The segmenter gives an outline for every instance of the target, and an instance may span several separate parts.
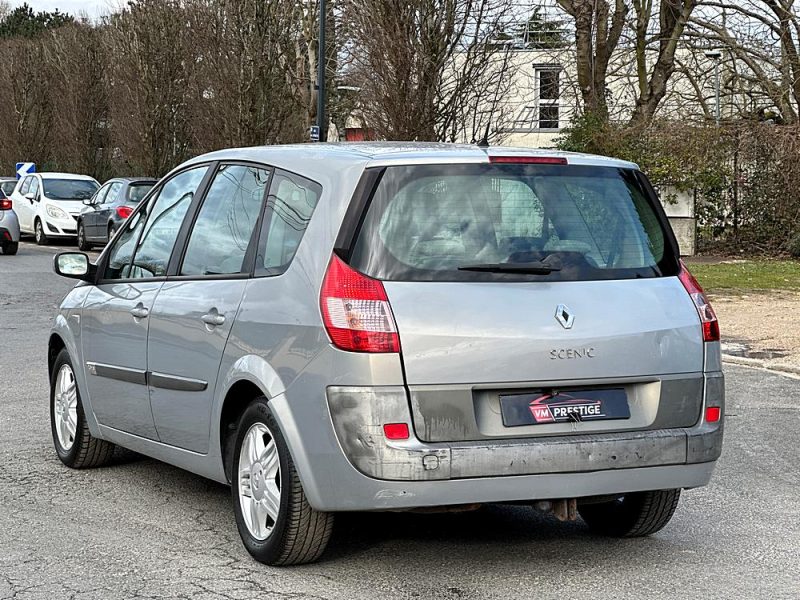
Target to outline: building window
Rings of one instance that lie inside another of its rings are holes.
[[[535,67],[535,104],[524,106],[513,123],[514,130],[522,131],[539,130],[558,130],[560,126],[559,98],[560,94],[560,68],[549,65],[539,67]]]

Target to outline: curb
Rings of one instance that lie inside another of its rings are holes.
[[[723,363],[733,364],[755,368],[759,368],[765,370],[778,373],[796,376],[800,376],[800,367],[796,367],[788,365],[774,365],[765,360],[729,355],[723,353],[722,358]]]

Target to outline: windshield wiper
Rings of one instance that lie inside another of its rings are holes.
[[[540,274],[546,275],[552,272],[561,270],[561,267],[542,262],[522,262],[518,263],[498,263],[476,264],[458,266],[458,270],[468,271],[500,273]]]

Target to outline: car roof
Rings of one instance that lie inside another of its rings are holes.
[[[566,158],[568,164],[602,166],[622,168],[639,168],[635,164],[627,161],[601,156],[555,150],[500,146],[483,148],[476,145],[415,142],[344,142],[340,143],[314,143],[238,148],[216,151],[194,158],[190,164],[212,160],[251,160],[265,163],[299,173],[326,171],[330,174],[346,165],[383,166],[407,164],[477,163],[488,163],[491,156],[550,157]]]
[[[145,182],[150,183],[154,183],[158,181],[156,178],[148,177],[117,177],[109,179],[105,182],[106,184],[112,182],[135,183],[143,183]]]
[[[38,175],[44,179],[68,179],[75,180],[96,181],[95,179],[87,175],[77,174],[72,173],[52,172],[39,172],[32,175]]]

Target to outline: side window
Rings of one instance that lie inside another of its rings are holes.
[[[238,165],[222,165],[209,188],[190,235],[180,275],[214,275],[235,274],[243,272],[246,252],[249,246],[262,208],[270,173],[269,169]]]
[[[117,198],[121,189],[123,186],[123,182],[114,182],[109,188],[106,196],[100,201],[105,204],[110,204],[114,202]]]
[[[105,197],[108,192],[110,188],[110,184],[106,184],[99,189],[92,198],[90,202],[94,205],[98,205],[101,204],[105,201]]]
[[[184,171],[173,177],[154,195],[143,209],[128,219],[110,251],[108,263],[103,279],[145,278],[165,275],[169,261],[180,227],[193,198],[207,170],[206,165]]]
[[[115,243],[110,252],[108,262],[104,272],[103,279],[125,279],[131,277],[131,264],[134,248],[142,230],[147,216],[147,206],[145,208],[132,216],[123,224],[123,229],[115,240]]]
[[[258,271],[263,274],[276,275],[283,273],[289,266],[298,248],[322,192],[320,185],[302,177],[281,171],[276,171],[270,188],[257,258]]]
[[[31,183],[31,181],[33,178],[29,176],[23,182],[20,188],[19,192],[21,195],[25,195],[29,191]]]
[[[30,193],[34,194],[34,198],[38,197],[39,186],[39,182],[37,178],[33,177],[31,179],[29,191]]]

